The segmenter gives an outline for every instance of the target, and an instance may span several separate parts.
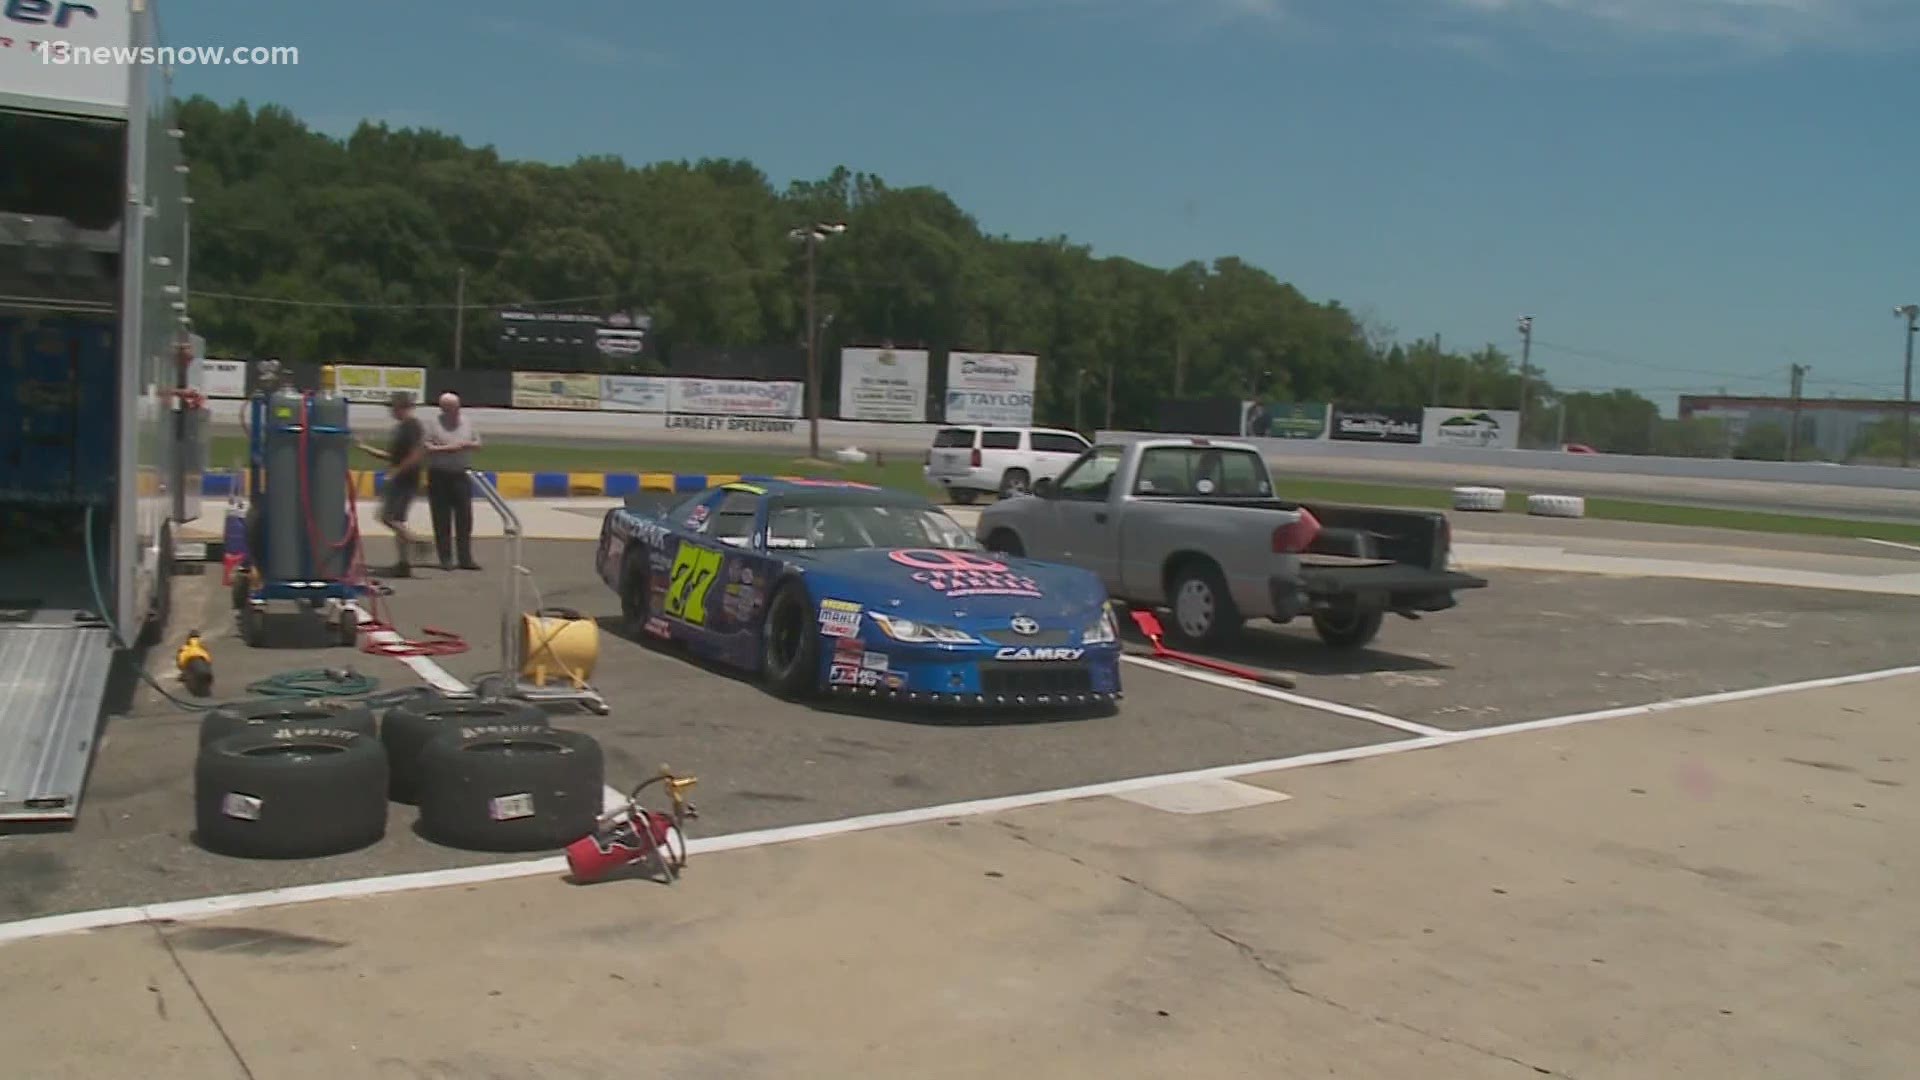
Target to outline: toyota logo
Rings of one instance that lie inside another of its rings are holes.
[[[1014,617],[1011,623],[1011,628],[1015,633],[1026,636],[1030,636],[1039,633],[1040,627],[1036,620],[1024,616]]]

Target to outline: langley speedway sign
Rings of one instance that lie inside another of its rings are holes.
[[[798,421],[791,419],[777,419],[756,417],[668,414],[664,421],[667,429],[782,434],[791,434],[797,429]]]

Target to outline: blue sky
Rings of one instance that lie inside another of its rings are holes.
[[[180,69],[177,90],[286,105],[322,129],[344,134],[361,117],[440,128],[511,156],[563,162],[585,153],[617,153],[631,162],[710,156],[750,158],[779,183],[848,167],[948,191],[990,231],[1028,238],[1058,234],[1155,265],[1238,254],[1321,299],[1338,299],[1412,338],[1439,333],[1447,345],[1518,347],[1516,315],[1535,315],[1535,362],[1560,386],[1643,388],[1669,406],[1674,391],[1784,392],[1790,362],[1811,364],[1810,395],[1898,396],[1903,328],[1891,309],[1920,295],[1920,2],[1901,0],[765,0],[534,2],[162,0],[170,44],[299,46],[299,66]]]

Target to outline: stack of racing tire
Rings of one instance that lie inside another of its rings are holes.
[[[349,701],[292,702],[273,698],[224,706],[208,712],[202,721],[195,787],[197,844],[218,854],[265,859],[312,858],[361,850],[385,838],[391,801],[418,806],[417,830],[425,839],[451,847],[482,851],[554,851],[592,832],[603,806],[604,758],[598,743],[586,734],[554,728],[543,711],[525,702],[460,700],[424,696],[392,706],[379,721],[368,704]]]

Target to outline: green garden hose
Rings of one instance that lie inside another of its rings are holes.
[[[253,697],[307,699],[329,697],[357,697],[373,693],[379,686],[379,679],[347,669],[301,669],[282,672],[246,685],[246,693]]]

